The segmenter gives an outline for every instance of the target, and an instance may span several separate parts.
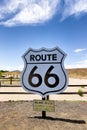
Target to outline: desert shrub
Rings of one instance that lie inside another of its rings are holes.
[[[83,92],[80,88],[78,91],[79,96],[82,96],[83,98]]]

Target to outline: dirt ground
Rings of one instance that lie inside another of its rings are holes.
[[[33,111],[33,101],[18,101],[14,102],[8,101],[10,102],[0,102],[0,130],[87,130],[87,102],[69,101],[55,101],[55,112],[46,112],[46,118],[44,119],[42,119],[42,112]]]

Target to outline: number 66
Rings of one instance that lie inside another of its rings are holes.
[[[44,80],[45,83],[47,87],[53,88],[57,86],[59,83],[59,77],[55,74],[50,72],[54,69],[54,66],[50,66],[45,75]],[[34,73],[35,71],[38,67],[36,66],[34,67],[33,68],[30,73],[28,79],[28,83],[33,87],[39,87],[42,83],[42,78],[40,74]],[[49,83],[49,78],[51,78],[51,77],[55,79],[55,82],[53,84]],[[37,83],[33,83],[32,80],[34,77],[38,78],[38,82]]]

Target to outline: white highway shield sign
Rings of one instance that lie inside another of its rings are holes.
[[[64,60],[66,55],[60,48],[56,47],[57,48],[50,49],[42,48],[39,50],[32,49],[30,48],[23,56],[24,61],[25,65],[22,75],[22,79],[21,77],[23,88],[29,92],[36,93],[37,93],[44,97],[52,93],[60,93],[64,91],[66,89],[67,85],[67,76],[66,71],[64,67]]]

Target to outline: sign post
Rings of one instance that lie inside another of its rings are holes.
[[[42,111],[42,118],[46,118],[46,111]],[[42,98],[42,100],[49,100],[49,95],[45,96],[47,97]]]
[[[34,49],[31,49],[27,50],[23,56],[24,64],[24,69],[22,74],[22,78],[21,79],[23,88],[27,91],[32,93],[36,93],[41,95],[42,96],[42,100],[46,100],[45,99],[46,96],[48,100],[49,98],[48,94],[59,93],[60,93],[64,91],[67,87],[67,82],[68,84],[66,71],[64,67],[64,60],[66,56],[65,52],[63,52],[60,48],[56,47],[52,49],[50,49],[42,48],[38,50]],[[42,117],[45,117],[46,115],[47,114],[43,111],[42,113]]]
[[[42,111],[42,118],[46,118],[46,111]],[[46,100],[45,96],[43,99],[42,97],[42,100]]]

